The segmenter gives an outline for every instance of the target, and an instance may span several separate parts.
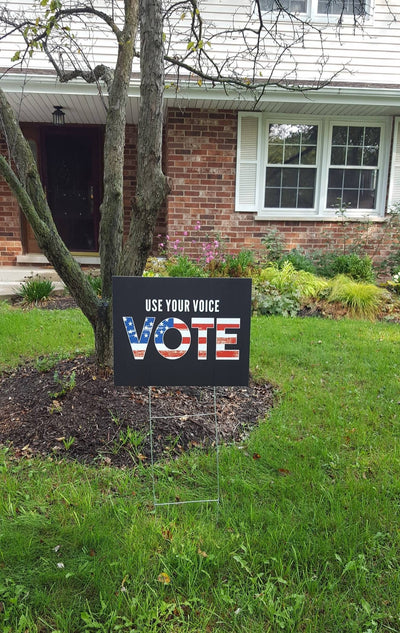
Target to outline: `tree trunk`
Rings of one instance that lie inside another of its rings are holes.
[[[112,277],[118,271],[122,250],[124,205],[123,207],[124,155],[127,101],[138,25],[139,0],[125,0],[125,22],[123,31],[118,43],[118,57],[112,82],[109,89],[104,148],[104,195],[101,208],[100,243],[100,253],[103,300],[109,302],[109,310],[111,310]]]
[[[165,201],[169,191],[166,178],[162,171],[163,94],[164,88],[163,39],[162,5],[160,0],[141,0],[140,10],[141,68],[141,95],[138,131],[138,153],[137,184],[128,239],[124,249],[120,272],[124,275],[142,275],[153,241],[153,235],[158,215]]]
[[[100,239],[100,253],[102,288],[102,302],[98,312],[98,318],[94,329],[96,353],[98,360],[111,367],[113,366],[112,290],[112,278],[118,271],[122,252],[124,204],[123,196],[124,178],[124,156],[127,103],[138,23],[139,0],[125,0],[125,23],[118,49],[118,57],[108,97],[108,106],[105,130],[104,153],[104,194],[101,206]]]

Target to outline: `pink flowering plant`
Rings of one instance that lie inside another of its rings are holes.
[[[181,237],[172,238],[168,235],[163,236],[159,235],[159,244],[160,254],[166,258],[166,266],[169,276],[184,276],[191,277],[195,276],[224,277],[229,276],[233,277],[250,276],[254,261],[253,252],[244,250],[236,255],[227,254],[225,242],[218,234],[202,236],[200,221],[196,221],[195,225],[189,230],[184,230]]]
[[[212,237],[207,236],[203,241],[201,238],[201,225],[198,220],[190,231],[184,230],[182,234],[182,238],[178,237],[174,238],[168,235],[162,236],[157,236],[160,240],[159,245],[160,255],[167,257],[167,268],[175,270],[178,263],[180,269],[185,268],[189,268],[189,262],[191,262],[191,269],[195,266],[202,271],[200,276],[209,276],[216,267],[225,263],[225,258],[222,240],[218,236]],[[186,239],[192,233],[198,234],[192,240]]]

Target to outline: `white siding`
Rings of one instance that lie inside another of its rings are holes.
[[[306,26],[303,37],[285,51],[278,45],[292,42],[295,28],[290,22],[281,19],[275,39],[272,28],[270,38],[265,38],[263,44],[264,49],[263,62],[257,70],[258,76],[269,77],[274,81],[291,81],[296,80],[313,82],[334,80],[348,85],[361,84],[400,86],[400,1],[376,0],[372,18],[366,21],[363,28],[355,28],[350,24],[345,24],[338,31],[335,26],[324,23],[313,24],[320,32]],[[219,60],[229,58],[225,68],[226,74],[236,72],[242,76],[251,75],[252,67],[249,53],[239,54],[243,46],[243,39],[238,35],[233,38],[229,36],[215,37],[216,33],[233,26],[243,26],[249,18],[251,11],[251,0],[202,0],[200,6],[205,27],[204,38],[209,54]],[[93,64],[102,63],[111,65],[115,64],[117,49],[115,39],[107,27],[89,18],[76,20],[71,26],[77,35],[76,40],[82,52],[78,56],[84,66],[84,55]],[[190,16],[185,19],[177,19],[175,24],[165,25],[169,55],[184,57],[187,53],[187,32]],[[0,68],[11,67],[11,58],[20,47],[17,35],[0,40]],[[29,70],[50,68],[44,57],[39,51],[28,62]],[[116,1],[111,3],[106,0],[101,0],[94,5],[109,11],[112,3],[117,18],[122,3]],[[31,0],[6,3],[9,10],[18,7],[28,12],[33,10]],[[175,34],[170,42],[168,30],[173,27]]]

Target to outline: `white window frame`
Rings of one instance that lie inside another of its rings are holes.
[[[306,0],[307,8],[305,12],[291,13],[283,10],[275,9],[271,11],[265,10],[264,9],[263,14],[265,17],[270,16],[271,21],[275,20],[279,14],[280,19],[287,20],[291,18],[291,15],[298,15],[301,19],[310,20],[314,23],[325,23],[338,25],[337,24],[339,20],[341,24],[354,24],[354,21],[361,22],[369,22],[372,20],[374,12],[374,0],[366,0],[366,9],[364,15],[354,16],[353,14],[323,13],[318,13],[318,0]]]
[[[292,219],[319,220],[332,220],[338,218],[337,209],[326,206],[330,161],[332,126],[350,126],[381,127],[381,132],[378,165],[378,180],[375,209],[346,209],[346,216],[350,218],[359,219],[367,218],[380,221],[385,215],[385,205],[388,181],[388,175],[390,155],[390,139],[392,122],[391,117],[365,117],[361,121],[359,117],[325,117],[284,115],[280,116],[258,113],[259,127],[259,142],[258,155],[260,159],[255,196],[255,203],[253,207],[241,208],[236,202],[236,210],[256,212],[259,219],[272,220]],[[267,163],[267,153],[269,125],[278,123],[318,125],[317,168],[314,205],[314,209],[276,208],[264,208],[265,184],[265,178]],[[236,190],[240,188],[240,174],[237,170],[237,177]],[[240,141],[238,137],[238,171],[240,159]],[[243,112],[239,114],[239,129],[241,116],[249,116],[249,113]]]
[[[296,117],[296,121],[291,117],[267,117],[263,119],[262,131],[262,139],[263,145],[262,152],[264,161],[261,171],[262,176],[261,181],[259,207],[262,213],[278,213],[315,214],[317,211],[317,203],[319,187],[320,173],[319,167],[321,159],[321,143],[320,139],[321,133],[321,119],[313,117]],[[318,139],[316,149],[316,161],[315,165],[316,173],[315,186],[314,207],[306,209],[299,209],[264,207],[265,193],[266,168],[272,164],[268,162],[268,146],[269,126],[272,124],[300,124],[318,126]]]

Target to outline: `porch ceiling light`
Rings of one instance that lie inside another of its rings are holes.
[[[56,105],[57,106],[52,106],[55,108],[52,114],[52,119],[53,125],[58,125],[58,126],[66,124],[65,123],[65,114],[62,109],[62,106]]]

